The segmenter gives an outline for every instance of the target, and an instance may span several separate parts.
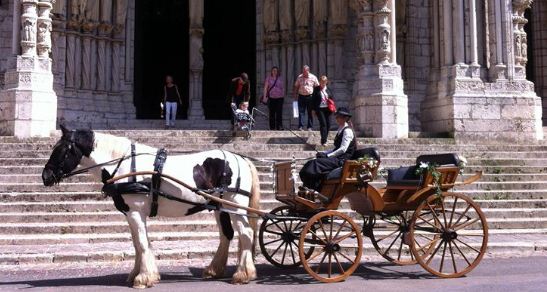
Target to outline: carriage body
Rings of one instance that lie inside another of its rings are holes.
[[[342,167],[326,175],[319,192],[297,191],[294,163],[285,162],[274,165],[276,199],[286,205],[275,209],[271,213],[288,217],[285,226],[298,226],[281,231],[284,235],[283,243],[298,245],[298,260],[285,261],[288,255],[286,248],[281,256],[269,252],[262,238],[269,227],[267,219],[262,225],[260,235],[262,252],[270,262],[281,267],[302,265],[316,279],[325,282],[334,282],[344,280],[358,267],[363,248],[361,236],[369,237],[375,249],[387,260],[399,265],[418,264],[433,274],[442,277],[461,277],[476,267],[485,253],[488,239],[488,228],[485,217],[480,208],[470,197],[451,191],[455,186],[469,184],[481,178],[480,172],[459,183],[460,163],[458,156],[454,154],[424,155],[417,158],[416,165],[390,170],[386,186],[380,187],[371,183],[377,178],[380,161],[379,152],[375,148],[362,149],[352,160],[347,160]],[[339,208],[344,198],[349,202],[349,207],[356,213],[350,214]],[[340,254],[344,249],[347,241],[354,247],[355,253]],[[349,268],[343,268],[340,259],[350,262]],[[364,154],[368,159],[356,160]],[[344,240],[338,242],[332,239],[338,237]],[[418,175],[420,166],[425,169]],[[362,227],[357,227],[356,222],[362,223]],[[378,163],[369,163],[371,158]],[[326,267],[320,272],[321,265]],[[315,255],[323,253],[323,257]],[[332,259],[338,253],[338,258]]]

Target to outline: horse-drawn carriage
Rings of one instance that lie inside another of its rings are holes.
[[[261,250],[267,260],[278,267],[293,267],[302,264],[307,272],[316,279],[323,282],[334,282],[346,279],[359,266],[363,248],[363,235],[370,238],[373,246],[382,257],[395,264],[404,265],[419,263],[424,269],[440,277],[459,277],[469,272],[478,265],[487,248],[488,229],[485,217],[479,206],[465,195],[449,191],[457,184],[469,184],[481,178],[480,172],[462,182],[457,182],[460,166],[459,157],[454,154],[424,155],[417,158],[416,165],[389,170],[386,187],[378,188],[370,183],[376,178],[381,159],[378,151],[374,147],[357,151],[352,160],[345,161],[344,165],[328,174],[322,182],[321,191],[306,190],[296,191],[294,163],[288,162],[275,164],[276,199],[286,204],[271,211],[278,217],[265,219],[261,225],[259,236]],[[338,209],[345,197],[354,212],[345,213]]]
[[[486,220],[479,206],[467,196],[449,191],[457,184],[471,184],[482,176],[480,172],[462,182],[457,182],[461,163],[455,154],[427,155],[418,157],[414,166],[390,170],[385,187],[379,188],[372,183],[377,176],[381,159],[377,150],[373,148],[359,150],[339,168],[326,175],[319,190],[304,189],[296,190],[296,169],[294,161],[274,164],[276,197],[283,205],[269,212],[258,209],[260,196],[258,171],[248,158],[221,150],[217,150],[167,157],[166,151],[133,142],[128,139],[94,132],[90,130],[69,130],[61,126],[63,134],[55,146],[42,174],[44,185],[51,186],[59,183],[65,178],[89,171],[104,184],[103,191],[114,198],[116,208],[124,214],[129,224],[136,254],[134,267],[128,278],[136,288],[150,287],[159,281],[159,274],[147,235],[146,218],[150,216],[182,217],[204,210],[214,210],[217,223],[221,227],[219,248],[211,264],[204,272],[204,277],[220,277],[224,272],[229,244],[235,230],[239,235],[238,267],[232,279],[236,283],[246,283],[257,277],[252,257],[252,241],[257,215],[263,219],[258,232],[260,248],[268,262],[280,267],[293,267],[302,264],[307,272],[317,280],[325,282],[343,281],[359,267],[363,249],[363,235],[369,237],[374,248],[388,261],[402,265],[418,263],[428,271],[441,277],[459,277],[469,272],[477,266],[486,251],[488,232]],[[345,198],[354,212],[345,212],[339,208]]]

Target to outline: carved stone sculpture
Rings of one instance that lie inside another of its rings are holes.
[[[125,26],[126,18],[127,16],[128,4],[127,0],[116,0],[116,12],[115,19],[114,23],[115,23],[114,31],[116,34],[120,34],[123,30]]]
[[[308,0],[295,0],[294,4],[295,4],[294,8],[295,14],[295,20],[297,27],[308,27],[308,24],[310,16],[310,1]]]
[[[23,23],[23,26],[22,31],[23,29],[22,37],[22,41],[31,42],[35,42],[35,36],[34,25],[35,23],[29,19],[25,19]]]
[[[292,17],[291,0],[279,0],[279,16],[280,30],[283,31],[287,31],[292,29],[293,18]],[[283,38],[283,33],[282,36]]]
[[[85,8],[85,19],[91,22],[95,22],[99,21],[99,12],[100,4],[99,0],[87,0]]]
[[[112,11],[113,5],[112,1],[101,1],[100,4],[100,21],[103,23],[111,23],[112,21]]]

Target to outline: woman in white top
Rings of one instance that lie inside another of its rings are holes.
[[[320,125],[320,129],[321,143],[324,147],[326,144],[329,130],[331,125],[330,121],[330,117],[332,113],[328,107],[328,99],[334,100],[333,96],[331,92],[327,87],[328,81],[328,77],[323,75],[319,80],[319,86],[315,87],[313,92],[312,103],[313,110],[318,119]]]

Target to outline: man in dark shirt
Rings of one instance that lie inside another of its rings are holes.
[[[230,83],[229,91],[228,96],[231,102],[235,104],[236,108],[238,108],[242,102],[249,102],[250,96],[250,82],[247,73],[243,72],[240,76],[232,79]]]

